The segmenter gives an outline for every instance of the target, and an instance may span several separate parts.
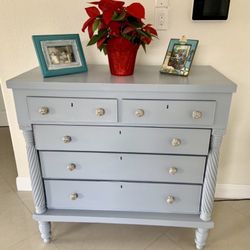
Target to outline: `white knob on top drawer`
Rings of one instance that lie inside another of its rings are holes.
[[[39,107],[39,112],[41,115],[45,115],[49,113],[49,108],[47,107],[41,107],[40,109]]]
[[[173,138],[171,142],[171,145],[175,147],[182,145],[181,144],[181,139],[177,138]]]
[[[144,111],[143,109],[138,109],[135,111],[135,115],[138,117],[143,117],[145,112]]]
[[[76,165],[73,163],[72,163],[68,165],[67,168],[69,171],[72,171],[76,169]]]
[[[76,200],[78,198],[78,194],[76,193],[71,193],[70,196],[71,201],[72,200]]]
[[[173,204],[175,200],[175,197],[171,195],[169,195],[166,200],[167,203],[169,204]]]
[[[202,117],[202,112],[200,111],[193,111],[192,114],[192,118],[195,119],[201,119]]]
[[[177,173],[178,169],[176,167],[173,167],[169,168],[169,174],[171,175],[175,175]]]
[[[72,140],[73,139],[69,136],[64,136],[62,139],[64,143],[70,143]]]
[[[96,111],[96,116],[100,117],[104,115],[105,113],[105,109],[101,108],[97,108]]]

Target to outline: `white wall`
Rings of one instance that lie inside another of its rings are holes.
[[[169,13],[169,30],[159,32],[159,40],[154,41],[149,47],[146,56],[141,49],[136,64],[151,64],[160,65],[163,60],[168,43],[170,38],[177,38],[184,34],[188,37],[201,40],[195,57],[194,64],[209,64],[213,66],[229,78],[238,84],[238,92],[233,98],[232,107],[227,134],[223,142],[218,182],[222,184],[250,185],[250,156],[249,152],[250,144],[250,135],[249,131],[250,119],[250,85],[249,81],[250,63],[250,48],[248,44],[250,39],[250,20],[249,15],[250,1],[244,0],[231,1],[231,7],[228,21],[213,21],[193,22],[191,18],[192,0],[170,0]],[[25,154],[23,137],[17,126],[15,111],[11,90],[6,89],[5,80],[30,69],[38,65],[31,38],[33,34],[81,33],[82,22],[87,19],[83,9],[87,6],[87,1],[77,0],[27,0],[23,1],[17,0],[0,0],[0,15],[1,19],[0,26],[1,34],[0,53],[1,57],[0,72],[0,77],[3,81],[2,86],[12,136],[19,177],[28,177],[27,159]],[[87,38],[86,34],[81,34],[83,46],[88,63],[107,63],[107,58],[100,53],[94,46],[86,48]],[[154,0],[139,1],[145,5],[149,22],[153,23]],[[125,1],[129,3],[133,1]]]

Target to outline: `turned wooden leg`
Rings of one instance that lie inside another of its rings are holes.
[[[43,222],[39,221],[38,220],[39,230],[41,234],[41,238],[43,239],[44,243],[49,243],[51,240],[51,223],[49,222]]]
[[[195,235],[195,239],[196,247],[197,249],[201,249],[205,246],[207,237],[208,237],[208,231],[209,231],[208,229],[198,228],[197,229]]]

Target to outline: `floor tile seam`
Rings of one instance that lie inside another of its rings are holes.
[[[146,247],[143,249],[146,250],[152,245],[165,234],[163,233],[159,233],[158,237],[157,235],[156,238],[152,239],[152,241],[150,241]]]
[[[165,235],[165,232],[161,233],[160,232],[158,236],[156,236],[156,238],[151,241],[144,249],[145,250],[146,250],[151,246],[158,240],[163,236]],[[170,240],[172,241],[171,238]]]
[[[181,246],[179,245],[177,240],[173,237],[172,236],[170,232],[169,234],[168,230],[166,233],[165,231],[165,236],[173,242],[183,250],[186,250]],[[190,230],[192,230],[191,227]],[[194,249],[196,249],[195,246]],[[176,228],[178,228],[177,226]]]
[[[14,246],[20,244],[20,243],[25,241],[25,240],[29,239],[29,237],[24,239],[23,239],[16,242],[8,246],[1,250],[7,250],[11,248],[16,247]]]
[[[26,204],[18,194],[19,193],[15,192],[16,195],[21,202],[22,204],[28,211],[32,216],[33,212]]]
[[[12,191],[17,194],[17,189],[13,187],[13,186],[8,180],[4,179],[4,180]],[[0,173],[1,175],[1,171]]]

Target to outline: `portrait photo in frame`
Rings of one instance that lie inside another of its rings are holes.
[[[167,52],[164,59],[163,63],[161,67],[160,72],[163,73],[171,74],[183,76],[188,76],[192,63],[196,50],[199,40],[185,39],[185,37],[180,38],[182,39],[171,39],[168,46]]]
[[[78,34],[66,34],[62,35],[36,35],[32,36],[33,41],[38,59],[40,66],[42,72],[44,77],[49,77],[77,73],[89,71],[88,70],[86,62],[81,44],[80,39]]]

